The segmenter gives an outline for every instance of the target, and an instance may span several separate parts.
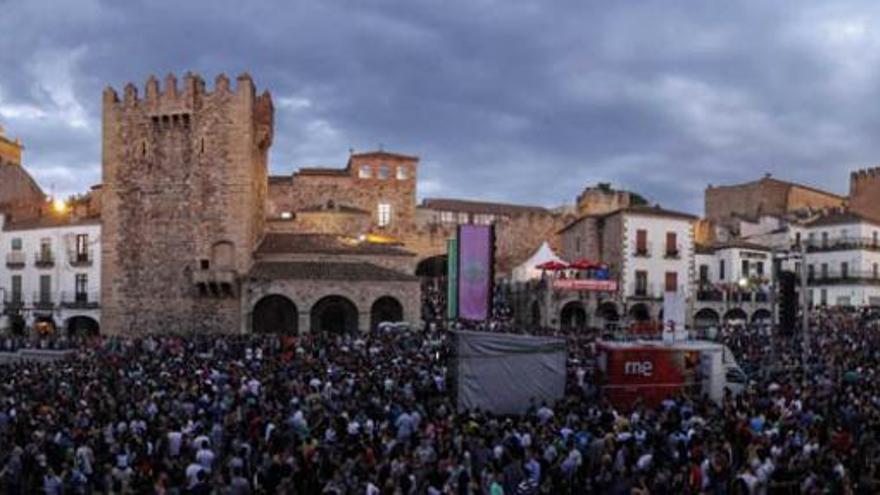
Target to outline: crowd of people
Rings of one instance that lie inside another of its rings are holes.
[[[752,329],[722,330],[717,337],[731,348],[753,381],[744,393],[716,404],[701,396],[676,395],[655,406],[616,407],[604,399],[594,365],[594,333],[567,334],[569,366],[565,398],[555,404],[533,403],[525,416],[509,417],[455,409],[448,336],[442,331],[376,333],[354,336],[290,336],[95,338],[79,346],[73,358],[52,363],[0,365],[0,482],[3,493],[358,494],[654,494],[877,493],[880,489],[880,386],[877,379],[880,338],[875,318],[861,314],[825,313],[814,314],[809,338],[774,336]],[[801,363],[804,342],[810,347],[806,364]]]

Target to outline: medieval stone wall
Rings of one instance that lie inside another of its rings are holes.
[[[598,224],[600,220],[594,217],[584,217],[575,224],[571,226],[561,233],[561,249],[560,254],[562,258],[570,262],[576,261],[580,259],[586,259],[596,261],[602,260],[601,241]]]
[[[580,215],[599,215],[609,213],[626,207],[632,205],[632,196],[630,192],[613,190],[600,187],[588,187],[577,197],[577,213]]]
[[[105,89],[103,102],[102,273],[103,331],[112,335],[170,331],[229,332],[240,330],[242,320],[237,278],[249,270],[252,252],[264,229],[267,186],[267,155],[273,132],[273,107],[269,93],[257,96],[250,76],[240,75],[234,89],[225,76],[218,76],[213,92],[208,92],[200,77],[188,74],[180,91],[173,75],[168,77],[161,92],[156,78],[149,79],[142,99],[134,85],[126,85],[122,100],[112,88]],[[234,273],[235,279],[224,296],[202,295],[194,283],[195,271]]]
[[[851,174],[850,183],[850,194],[849,203],[851,211],[876,221],[880,221],[880,167],[857,171]]]
[[[845,198],[806,188],[794,186],[789,190],[787,198],[787,212],[795,211],[808,208],[813,209],[828,209],[841,208],[845,206],[846,202]]]

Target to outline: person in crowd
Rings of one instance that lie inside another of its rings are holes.
[[[58,343],[76,350],[68,360],[0,364],[0,491],[10,494],[40,493],[327,494],[403,494],[506,495],[606,493],[669,494],[877,493],[880,456],[880,321],[873,312],[820,309],[809,314],[809,337],[777,335],[760,326],[721,327],[715,336],[732,350],[752,381],[745,392],[716,404],[704,396],[678,392],[653,408],[641,403],[627,409],[615,407],[603,396],[595,360],[595,332],[532,330],[567,338],[569,363],[565,398],[555,403],[534,401],[524,416],[504,417],[477,410],[457,411],[453,395],[448,332],[440,328],[418,332],[374,332],[356,335],[248,336],[153,335],[142,338],[95,337]],[[522,331],[502,323],[485,331]]]

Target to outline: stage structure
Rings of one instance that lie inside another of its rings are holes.
[[[453,380],[459,411],[478,409],[496,414],[524,414],[532,402],[538,407],[543,402],[552,404],[564,396],[567,352],[565,339],[561,338],[514,334],[482,332],[459,331],[453,333]]]

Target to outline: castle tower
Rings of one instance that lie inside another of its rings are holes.
[[[103,94],[102,290],[103,328],[108,334],[134,334],[150,332],[234,332],[242,328],[240,280],[250,267],[253,249],[262,232],[267,189],[267,158],[273,135],[273,104],[268,91],[257,97],[253,81],[247,74],[239,76],[234,89],[225,75],[217,76],[213,92],[207,92],[202,78],[187,73],[180,89],[174,76],[168,75],[162,88],[156,78],[149,77],[142,98],[133,84],[126,85],[122,98],[110,87]]]
[[[851,174],[850,183],[850,191],[849,206],[851,211],[858,214],[876,221],[880,221],[880,167],[876,167],[868,169],[856,171]]]

